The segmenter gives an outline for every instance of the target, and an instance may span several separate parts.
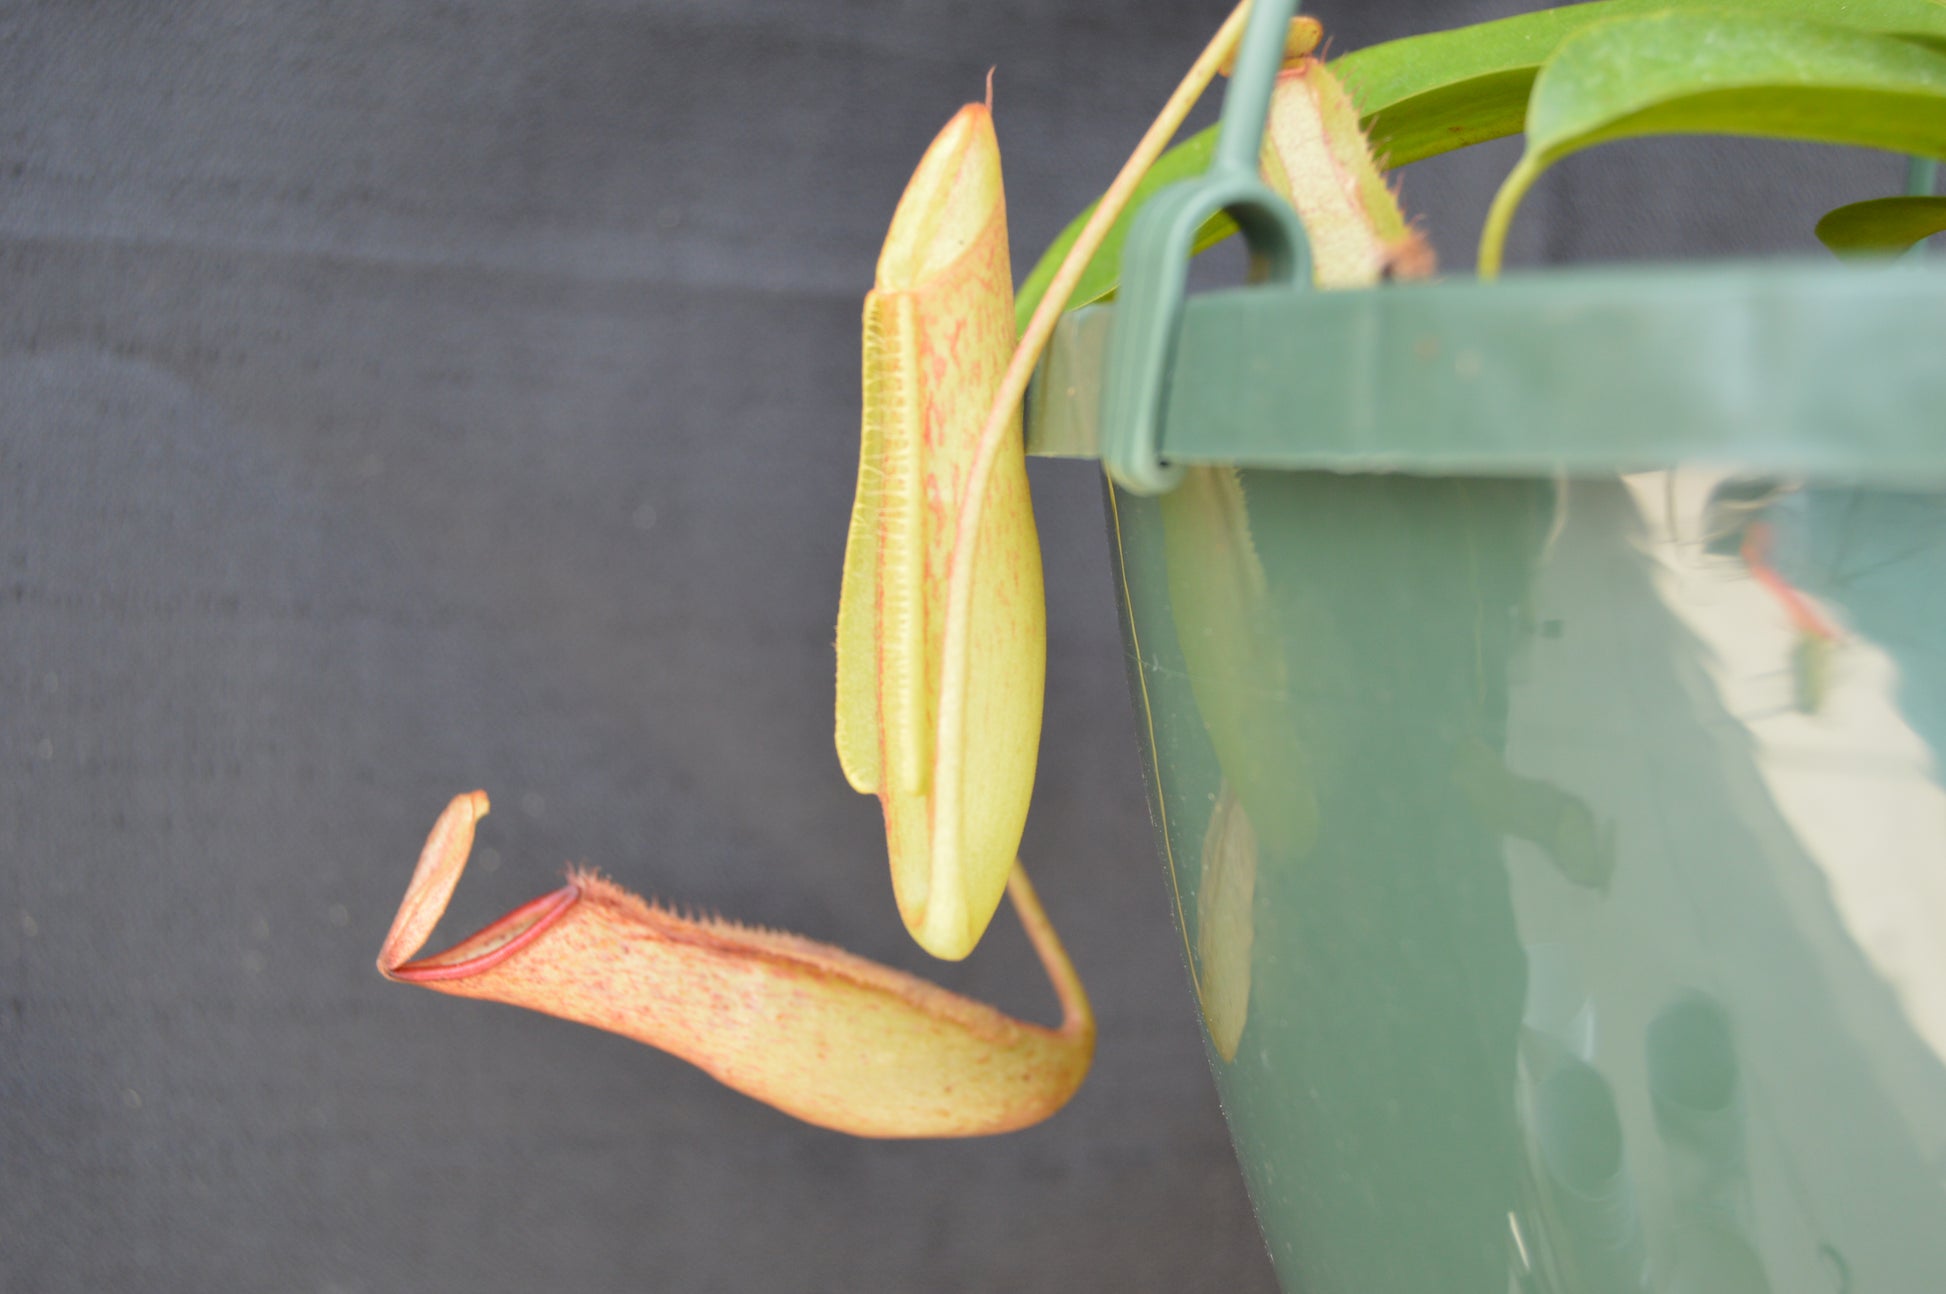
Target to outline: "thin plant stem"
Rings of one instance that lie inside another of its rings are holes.
[[[1136,146],[1065,257],[1016,346],[988,414],[968,478],[965,505],[958,520],[949,579],[941,691],[947,695],[964,688],[968,666],[968,636],[975,564],[988,480],[1039,358],[1076,284],[1139,183],[1179,129],[1186,116],[1235,49],[1247,19],[1250,0],[1241,0],[1207,45]],[[960,744],[963,719],[953,707],[943,709],[938,744],[947,749]]]

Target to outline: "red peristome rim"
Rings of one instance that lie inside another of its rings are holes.
[[[462,944],[491,940],[499,932],[524,923],[526,927],[491,949],[477,956],[454,962],[443,962],[437,957],[396,967],[390,972],[393,979],[410,982],[424,982],[457,979],[479,974],[501,963],[533,942],[563,915],[581,896],[581,887],[572,884],[539,897],[514,910],[466,940]]]
[[[1768,563],[1768,552],[1772,536],[1769,523],[1755,522],[1748,529],[1741,554],[1752,575],[1780,602],[1795,630],[1799,633],[1834,641],[1839,635],[1835,627],[1810,604],[1804,596]]]

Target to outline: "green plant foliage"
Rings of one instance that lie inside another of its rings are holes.
[[[1511,217],[1537,177],[1559,159],[1596,144],[1630,137],[1680,133],[1736,134],[1865,146],[1931,157],[1946,156],[1946,53],[1930,44],[1816,22],[1731,11],[1690,10],[1616,19],[1586,28],[1562,43],[1543,66],[1529,98],[1525,153],[1496,196],[1482,235],[1478,267],[1483,277],[1496,273]]]
[[[1564,41],[1599,22],[1678,9],[1697,15],[1726,7],[1675,0],[1600,0],[1374,45],[1334,60],[1331,65],[1359,105],[1374,150],[1391,168],[1520,131],[1539,68]],[[1946,50],[1946,5],[1930,0],[1738,0],[1734,22],[1778,16],[1811,19],[1857,32],[1887,34]],[[1216,140],[1214,127],[1191,137],[1163,155],[1087,269],[1071,299],[1071,308],[1111,296],[1119,279],[1120,252],[1133,211],[1158,187],[1205,171]],[[1092,206],[1072,220],[1025,279],[1017,296],[1017,315],[1023,326],[1092,210]],[[1227,217],[1217,217],[1199,231],[1195,250],[1202,251],[1235,231]]]
[[[1124,213],[1116,220],[1069,297],[1069,310],[1112,296],[1118,284],[1122,249],[1134,215],[1153,194],[1168,185],[1207,172],[1216,144],[1215,127],[1198,133],[1163,154],[1136,187]],[[1020,285],[1015,298],[1016,331],[1022,331],[1098,203],[1091,203],[1065,227]],[[1199,253],[1236,232],[1236,226],[1227,216],[1217,216],[1199,229],[1193,245],[1193,253]]]
[[[1816,236],[1834,253],[1844,258],[1880,258],[1900,255],[1931,235],[1946,231],[1946,197],[1908,196],[1883,198],[1844,205],[1824,214],[1815,227]]]
[[[1373,46],[1340,59],[1334,66],[1366,116],[1365,125],[1375,152],[1392,168],[1469,145],[1519,132],[1537,71],[1565,41],[1599,22],[1678,10],[1693,13],[1727,9],[1752,18],[1769,16],[1817,21],[1856,31],[1900,36],[1946,48],[1946,5],[1926,0],[1738,0],[1728,4],[1673,0],[1606,0],[1558,8]]]

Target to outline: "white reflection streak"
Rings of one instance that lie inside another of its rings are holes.
[[[1793,707],[1792,662],[1797,633],[1776,597],[1734,560],[1702,557],[1704,505],[1727,471],[1692,468],[1625,476],[1647,529],[1643,549],[1655,561],[1658,596],[1708,648],[1703,662],[1724,708],[1748,733],[1757,771],[1803,850],[1822,869],[1844,927],[1894,991],[1908,1020],[1933,1051],[1946,1060],[1946,939],[1946,872],[1938,842],[1946,838],[1946,793],[1936,781],[1932,753],[1897,707],[1898,667],[1887,653],[1860,637],[1841,637],[1823,700],[1812,715]],[[1806,594],[1805,599],[1834,624],[1844,624],[1837,610]]]

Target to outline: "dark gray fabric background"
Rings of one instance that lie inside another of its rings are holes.
[[[1052,602],[1047,736],[1025,852],[1099,1004],[1097,1069],[1067,1112],[1022,1135],[963,1144],[866,1144],[798,1126],[652,1051],[538,1016],[383,984],[371,963],[429,823],[451,793],[481,785],[497,802],[443,938],[550,887],[564,859],[592,861],[639,890],[829,939],[1043,1018],[1053,1007],[1012,920],[964,966],[927,965],[893,915],[875,804],[846,790],[831,750],[831,633],[856,437],[858,308],[893,203],[928,138],[994,66],[1018,268],[1101,186],[1226,6],[1220,1],[1001,0],[982,5],[851,0],[508,0],[504,3],[170,4],[0,6],[0,1287],[8,1291],[1267,1290],[1273,1288],[1214,1102],[1143,806],[1092,470],[1072,463],[1033,468]],[[1894,158],[1695,140],[1615,147],[1574,161],[1541,186],[1518,225],[1518,262],[1698,253],[1814,251],[1807,227],[1825,205],[1894,188]],[[1406,171],[1404,195],[1458,270],[1512,148],[1508,144]],[[1522,7],[1421,1],[1324,7],[1338,49]]]

